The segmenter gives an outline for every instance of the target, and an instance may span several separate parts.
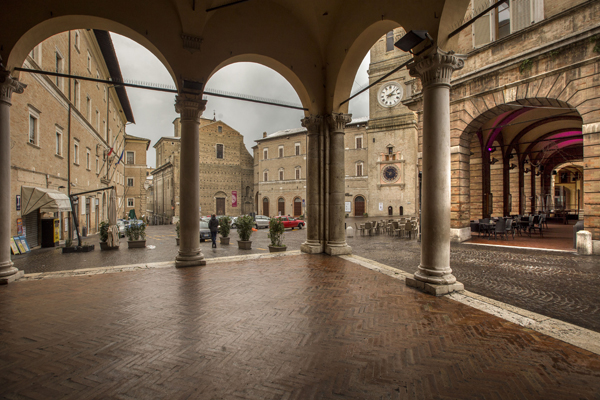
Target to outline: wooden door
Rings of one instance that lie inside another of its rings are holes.
[[[355,198],[355,202],[354,207],[355,205],[355,211],[354,215],[357,216],[363,216],[363,215],[365,211],[365,202],[363,197],[359,196]]]
[[[302,200],[299,198],[295,198],[294,203],[294,216],[296,217],[301,215],[302,213]]]
[[[269,216],[269,201],[267,197],[263,198],[263,215],[265,216]]]
[[[219,215],[225,215],[225,198],[217,198],[216,201],[216,214]]]
[[[279,215],[286,215],[285,212],[285,201],[283,198],[279,198],[278,201],[278,209]]]

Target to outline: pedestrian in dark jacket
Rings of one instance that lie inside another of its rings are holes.
[[[215,214],[212,214],[210,220],[208,224],[209,229],[210,229],[212,241],[212,248],[216,248],[216,240],[218,229],[218,221]]]

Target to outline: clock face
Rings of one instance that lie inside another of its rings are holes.
[[[389,82],[382,85],[378,93],[378,100],[381,105],[385,107],[393,107],[398,104],[401,100],[403,95],[403,90],[401,86],[396,82]]]
[[[382,176],[384,181],[390,183],[396,182],[397,181],[399,176],[399,172],[397,167],[393,165],[389,165],[382,169]]]

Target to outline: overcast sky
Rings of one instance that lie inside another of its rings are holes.
[[[255,140],[262,137],[263,132],[271,133],[280,130],[300,127],[300,120],[305,116],[302,111],[236,100],[207,96],[208,102],[203,117],[212,118],[214,113],[217,119],[221,120],[242,134],[247,148],[250,153]],[[206,85],[207,89],[214,89],[284,101],[300,105],[300,100],[293,88],[283,77],[274,71],[261,65],[252,63],[237,63],[226,67],[216,73]],[[126,88],[136,123],[127,127],[127,134],[152,139],[147,156],[147,165],[155,167],[155,150],[152,146],[163,136],[173,136],[173,120],[178,117],[174,107],[175,94],[132,88]],[[131,80],[174,85],[172,79],[164,66],[153,54],[137,43],[125,37],[111,33],[123,77]],[[368,91],[349,102],[349,112],[356,118],[368,116]],[[356,74],[352,93],[369,83],[367,73],[369,58],[368,53]]]

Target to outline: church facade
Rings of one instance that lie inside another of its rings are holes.
[[[200,159],[199,177],[200,185],[200,215],[209,215],[213,214],[235,216],[253,212],[253,159],[243,143],[243,136],[221,120],[201,118],[199,126],[200,141],[199,145]],[[178,220],[180,207],[180,183],[181,123],[179,117],[173,121],[175,135],[160,138],[154,146],[156,153],[157,167],[153,172],[153,224],[168,224]]]

